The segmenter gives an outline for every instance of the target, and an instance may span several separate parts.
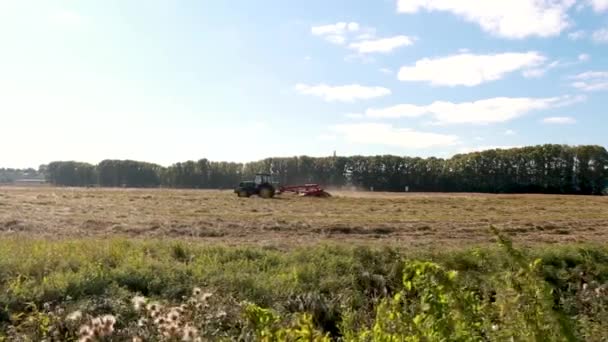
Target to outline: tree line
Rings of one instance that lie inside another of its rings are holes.
[[[540,145],[520,148],[491,150],[456,155],[448,159],[408,157],[389,155],[315,158],[306,156],[267,159],[248,163],[216,162],[205,159],[182,162],[166,167],[155,164],[128,160],[105,160],[96,165],[71,161],[53,162],[44,167],[47,180],[52,184],[66,186],[156,187],[215,189],[233,188],[241,180],[252,179],[255,173],[271,173],[280,184],[318,183],[327,187],[351,187],[381,191],[418,191],[516,193],[597,194],[602,194],[608,185],[608,153],[604,147],[592,146]]]
[[[44,179],[44,174],[38,170],[31,168],[24,169],[8,168],[0,168],[0,184],[11,184],[19,180],[28,179]]]

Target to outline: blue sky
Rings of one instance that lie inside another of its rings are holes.
[[[96,163],[105,158],[127,158],[164,164],[205,157],[214,160],[247,161],[272,156],[323,155],[384,154],[448,157],[456,153],[482,149],[548,143],[608,145],[605,121],[608,87],[608,0],[514,0],[508,1],[432,0],[186,1],[42,1],[0,1],[0,125],[1,167],[35,166],[54,160],[78,160]]]

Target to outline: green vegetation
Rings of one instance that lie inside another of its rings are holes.
[[[27,179],[40,179],[44,180],[44,174],[46,173],[46,169],[43,165],[39,170],[35,170],[31,168],[27,169],[0,168],[0,184],[9,184],[13,183],[18,180]]]
[[[133,161],[105,160],[95,167],[88,164],[69,162],[52,162],[48,168],[48,180],[54,184],[75,186],[95,184],[104,186],[151,187],[161,186],[179,188],[233,188],[240,180],[250,178],[257,172],[272,173],[281,184],[288,184],[316,182],[329,187],[353,186],[368,189],[372,187],[377,191],[403,191],[406,187],[411,191],[518,193],[593,194],[602,194],[608,182],[608,152],[602,146],[581,146],[544,145],[504,150],[493,150],[457,155],[449,159],[429,158],[425,159],[394,156],[369,156],[312,158],[306,156],[286,158],[270,158],[260,161],[243,164],[222,162],[211,162],[206,159],[175,164],[167,168],[153,164]]]
[[[51,163],[46,167],[47,181],[53,184],[61,184],[67,186],[87,186],[97,182],[96,170],[95,166],[91,164],[72,161],[66,161],[62,162],[55,162]]]
[[[608,333],[608,247],[587,245],[540,247],[533,250],[518,251],[501,238],[501,246],[439,252],[331,245],[283,250],[271,248],[211,246],[180,241],[128,240],[81,240],[65,241],[13,240],[4,238],[0,244],[0,341],[26,335],[35,340],[59,334],[66,339],[77,337],[79,326],[100,317],[112,322],[113,339],[122,340],[132,336],[147,336],[148,340],[163,339],[155,325],[139,322],[153,313],[136,311],[131,302],[135,295],[146,296],[148,304],[158,302],[163,308],[162,315],[168,314],[172,307],[181,307],[180,315],[205,339],[236,338],[271,341],[295,340],[320,341],[341,338],[348,341],[465,341],[490,340],[545,341],[578,340],[601,341]],[[214,295],[204,303],[192,299],[192,290],[199,286]],[[79,312],[78,324],[69,323],[68,315]]]

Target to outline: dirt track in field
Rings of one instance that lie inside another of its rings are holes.
[[[488,243],[494,239],[487,228],[493,225],[513,236],[516,241],[533,244],[539,243],[591,242],[608,244],[608,197],[533,195],[442,194],[415,193],[400,194],[355,192],[334,192],[334,197],[328,199],[306,198],[284,195],[271,200],[256,198],[238,198],[231,191],[39,188],[22,188],[0,187],[0,236],[31,236],[45,238],[99,237],[121,236],[167,238],[184,238],[231,244],[252,244],[282,246],[309,244],[327,241],[389,245],[446,247]]]

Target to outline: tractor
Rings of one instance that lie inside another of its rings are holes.
[[[255,175],[255,179],[252,181],[242,181],[234,191],[239,197],[249,197],[253,195],[257,195],[263,198],[270,198],[274,197],[275,193],[275,187],[273,184],[272,179],[270,174],[264,174],[260,173]]]
[[[300,196],[313,197],[331,197],[331,195],[323,189],[320,185],[316,184],[293,185],[285,186],[278,186],[278,183],[272,181],[272,177],[270,174],[262,173],[258,173],[253,181],[242,181],[234,191],[239,197],[249,197],[253,195],[257,195],[263,198],[271,198],[275,196],[275,194],[288,193],[292,193]]]

